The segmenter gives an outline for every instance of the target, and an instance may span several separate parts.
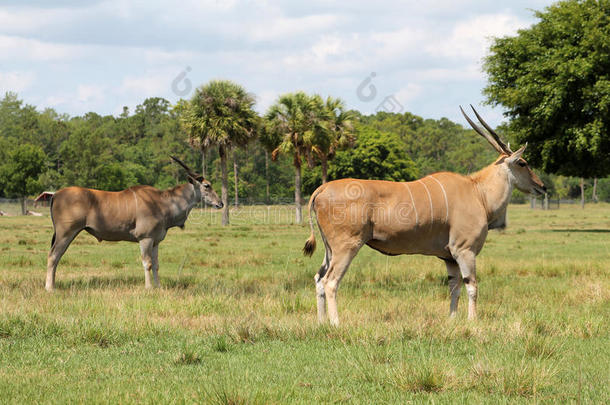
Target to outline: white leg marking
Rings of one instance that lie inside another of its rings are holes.
[[[316,293],[317,300],[318,322],[321,323],[325,322],[327,317],[326,308],[326,299],[324,286],[322,280],[317,273],[314,278],[315,279]]]
[[[472,320],[476,318],[476,311],[477,291],[478,289],[476,277],[476,258],[474,253],[468,251],[466,252],[462,252],[456,259],[459,266],[468,295],[469,299],[468,314],[468,319]]]
[[[152,288],[151,273],[153,266],[152,249],[153,251],[153,241],[150,239],[145,239],[140,241],[140,246],[142,258],[142,263],[144,268],[145,274],[145,288]]]

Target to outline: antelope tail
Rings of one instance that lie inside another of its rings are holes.
[[[314,208],[314,201],[316,197],[319,193],[323,187],[318,187],[320,188],[316,189],[310,198],[308,209],[309,211],[309,223],[311,232],[310,236],[305,243],[303,250],[303,255],[311,257],[315,251],[316,247],[315,233],[314,228],[312,217],[312,211]]]

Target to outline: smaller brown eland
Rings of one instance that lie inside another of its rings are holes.
[[[191,209],[202,199],[217,208],[222,208],[223,204],[212,188],[211,183],[193,171],[180,160],[172,156],[171,158],[186,170],[188,182],[163,191],[150,186],[135,186],[119,192],[112,192],[76,187],[67,187],[55,193],[51,202],[51,216],[54,228],[54,232],[47,263],[46,290],[50,291],[54,289],[57,264],[74,238],[83,230],[93,235],[100,241],[130,241],[139,243],[145,272],[145,288],[151,288],[151,270],[155,286],[159,288],[158,267],[158,245],[165,237],[168,229],[174,227],[183,228]]]
[[[469,176],[448,172],[435,173],[415,181],[403,182],[349,179],[337,180],[324,184],[314,191],[309,202],[311,234],[303,250],[305,255],[312,256],[316,246],[312,212],[316,213],[318,227],[325,247],[325,256],[321,267],[315,276],[318,316],[319,322],[325,322],[327,315],[326,302],[328,298],[328,316],[332,325],[339,323],[336,297],[339,285],[351,262],[362,246],[366,245],[386,255],[417,254],[436,256],[446,262],[451,300],[450,316],[456,315],[462,281],[466,286],[469,299],[468,319],[476,318],[477,283],[476,276],[476,257],[483,247],[489,229],[505,227],[507,208],[513,187],[527,193],[544,194],[547,189],[522,157],[526,145],[513,152],[472,108],[485,130],[473,122],[459,107],[473,129],[487,140],[500,155],[494,163]]]

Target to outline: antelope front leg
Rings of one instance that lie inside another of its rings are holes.
[[[153,239],[144,239],[140,241],[140,246],[142,259],[142,263],[144,268],[145,274],[145,288],[148,289],[152,288],[151,277],[151,271],[153,267]]]
[[[470,251],[464,251],[459,254],[456,259],[466,288],[469,300],[468,313],[468,319],[473,320],[477,318],[476,309],[476,305],[478,290],[476,278],[476,257],[474,253]]]
[[[448,283],[450,294],[451,299],[450,308],[450,317],[453,318],[457,315],[457,311],[460,293],[461,291],[461,277],[459,265],[454,261],[449,261],[445,260],[448,276]]]

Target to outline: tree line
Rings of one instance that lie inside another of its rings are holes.
[[[39,110],[21,101],[15,93],[7,93],[0,101],[0,197],[33,196],[39,192],[74,185],[109,190],[120,190],[136,184],[148,184],[160,188],[169,188],[183,181],[181,169],[170,163],[169,154],[179,156],[192,167],[197,167],[218,187],[220,183],[225,206],[231,201],[277,203],[294,199],[303,202],[301,192],[307,195],[325,181],[348,177],[405,181],[436,171],[448,170],[466,174],[478,170],[495,159],[495,154],[480,136],[445,118],[439,120],[427,119],[408,113],[400,114],[381,112],[368,116],[346,108],[341,100],[298,92],[281,96],[262,117],[254,111],[254,98],[233,82],[209,82],[196,90],[193,97],[173,105],[163,98],[147,98],[131,112],[126,107],[119,116],[103,116],[92,112],[75,117],[59,114],[52,109]],[[544,179],[558,196],[575,196],[578,190],[577,179],[546,175]],[[601,198],[610,198],[610,183],[603,179],[598,187]]]

